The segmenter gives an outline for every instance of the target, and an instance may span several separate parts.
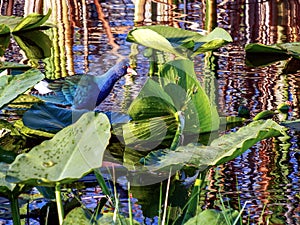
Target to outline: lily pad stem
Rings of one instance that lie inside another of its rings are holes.
[[[178,126],[172,143],[170,149],[173,150],[174,150],[182,144],[183,140],[183,131],[185,124],[185,119],[184,115],[182,111],[178,111],[177,113],[176,111],[176,119],[178,123]]]
[[[57,208],[58,213],[59,223],[61,225],[63,224],[64,215],[64,211],[63,206],[61,195],[61,187],[59,182],[57,182],[55,188],[55,192]]]
[[[11,193],[9,197],[10,202],[11,206],[11,210],[13,222],[14,225],[21,225],[20,216],[19,206],[18,201],[18,197],[13,193]]]

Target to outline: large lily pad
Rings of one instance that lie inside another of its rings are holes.
[[[216,107],[210,101],[208,97],[197,79],[196,75],[194,71],[194,63],[189,60],[174,60],[164,65],[160,74],[161,78],[161,83],[164,88],[170,95],[176,106],[178,111],[183,111],[184,115],[186,119],[185,124],[186,130],[190,132],[209,132],[218,129],[220,121],[218,113]],[[170,84],[172,84],[172,88],[170,90]],[[183,94],[180,90],[184,90]]]
[[[0,154],[2,150],[16,153],[24,148],[26,141],[23,135],[19,132],[17,128],[13,126],[14,125],[10,123],[5,120],[0,120]],[[1,153],[0,157],[0,161],[4,161],[2,159],[3,155]],[[10,155],[8,154],[7,154],[8,156]]]
[[[209,220],[209,225],[227,225],[228,223],[227,219],[228,220],[230,220],[230,224],[233,224],[234,220],[239,216],[239,212],[235,210],[218,211],[218,210],[211,209],[207,209],[207,210],[202,211],[197,215],[186,222],[185,225],[207,225]]]
[[[72,210],[72,211],[68,213],[63,222],[63,225],[71,225],[76,224],[87,225],[98,224],[97,222],[93,220],[91,213],[87,210],[86,210],[81,207],[78,207]]]
[[[300,59],[300,43],[298,42],[295,42],[291,43],[280,43],[272,45],[266,45],[258,43],[251,43],[245,46],[246,56],[246,64],[249,66],[265,66],[273,63],[278,61],[285,60],[291,57],[293,57],[297,59]]]
[[[25,53],[28,59],[43,59],[51,56],[51,52],[52,42],[48,36],[49,35],[47,35],[41,31],[37,30],[32,30],[34,31],[30,31],[19,33],[18,35],[14,35],[15,40]]]
[[[0,108],[1,108],[13,100],[33,86],[44,78],[44,76],[39,70],[35,69],[31,69],[21,74],[13,76],[14,75],[4,75],[0,77]]]
[[[160,116],[172,115],[178,111],[182,111],[186,119],[185,123],[186,131],[193,132],[208,132],[218,129],[220,120],[215,106],[211,104],[208,97],[197,80],[194,70],[194,64],[189,60],[176,60],[164,65],[161,71],[159,79],[160,79],[160,85],[156,82],[149,79],[143,87],[135,101],[131,105],[127,113],[132,117],[134,121],[141,119],[147,119]],[[154,102],[154,98],[158,99],[156,103]]]
[[[8,16],[0,16],[0,24],[3,24],[9,28],[9,30],[7,29],[0,34],[5,34],[11,32],[17,32],[21,31],[30,30],[38,28],[42,25],[47,21],[51,14],[51,10],[49,10],[47,14],[43,15],[35,13],[30,14],[23,18],[24,17]]]
[[[131,222],[130,219],[126,218],[121,215],[117,215],[116,219],[116,221],[113,213],[106,213],[102,215],[101,216],[101,217],[97,219],[93,218],[93,215],[88,211],[80,207],[74,209],[69,213],[67,215],[63,222],[63,225],[71,225],[75,224],[86,225],[104,225],[119,224],[128,225],[133,224],[131,225],[136,225],[141,224],[134,220]]]
[[[0,194],[5,195],[6,193],[10,193],[12,190],[13,192],[13,190],[16,185],[12,183],[6,181],[5,179],[6,175],[6,171],[5,171],[8,166],[8,164],[1,162],[0,163],[0,169],[1,167],[0,174]]]
[[[27,65],[13,62],[0,62],[0,68],[1,70],[8,69],[18,69],[16,70],[23,69],[30,69],[31,67]]]
[[[10,33],[9,27],[4,24],[0,24],[0,56],[2,56],[7,48],[10,42],[10,38],[9,31]]]
[[[128,114],[133,118],[130,123],[123,126],[124,139],[126,144],[139,146],[143,149],[153,149],[154,144],[168,140],[173,139],[179,122],[180,122],[176,112],[182,112],[184,119],[183,133],[194,134],[209,132],[218,129],[220,121],[216,108],[211,102],[199,83],[193,70],[194,66],[193,62],[189,60],[174,60],[163,66],[159,75],[157,78],[158,82],[149,78],[143,87],[138,96],[132,103],[128,110]]]
[[[201,171],[211,166],[220,165],[233,159],[240,155],[260,140],[276,136],[283,135],[287,136],[285,132],[285,128],[281,126],[272,120],[267,120],[265,121],[261,120],[259,121],[255,121],[244,127],[240,128],[237,132],[233,132],[222,136],[214,140],[209,146],[205,146],[196,144],[191,144],[187,146],[178,147],[175,151],[168,150],[170,149],[152,152],[141,161],[151,170],[160,170],[165,169],[169,170],[171,166],[175,169],[181,168],[185,165],[193,166],[197,168]]]
[[[34,185],[40,184],[49,185],[53,185],[57,182],[66,183],[80,178],[89,172],[94,168],[101,167],[103,155],[110,138],[110,124],[106,114],[90,112],[83,115],[76,123],[65,128],[59,132],[50,140],[44,141],[40,145],[36,146],[27,153],[18,155],[15,161],[10,166],[7,172],[7,181],[15,183],[26,183]]]
[[[22,119],[20,119],[14,122],[14,127],[16,127],[22,135],[23,135],[30,138],[37,138],[41,140],[42,139],[47,139],[51,138],[56,134],[48,132],[39,130],[32,129],[24,125]]]
[[[127,39],[127,41],[135,42],[142,45],[155,49],[162,51],[168,52],[180,57],[187,57],[208,51],[214,50],[232,41],[231,36],[225,30],[221,28],[217,28],[210,33],[206,37],[196,32],[184,30],[183,29],[166,26],[157,25],[155,26],[145,26],[136,28],[129,32]]]

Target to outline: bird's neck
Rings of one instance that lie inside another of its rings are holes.
[[[114,82],[116,82],[123,76],[118,76],[115,74],[111,75],[113,74],[106,73],[100,76],[95,76],[95,78],[94,78],[99,88],[100,89],[101,89],[105,86],[106,88],[111,87],[116,83]]]

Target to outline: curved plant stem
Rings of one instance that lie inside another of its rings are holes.
[[[166,221],[167,215],[168,205],[168,201],[170,186],[171,176],[172,168],[170,168],[169,176],[168,178],[167,187],[165,199],[164,208],[163,215],[161,223],[161,225],[164,225],[168,223],[168,221]]]
[[[18,197],[13,193],[12,192],[9,196],[9,198],[11,206],[11,210],[13,222],[14,225],[21,225],[20,216],[19,206],[18,201]]]
[[[178,122],[178,126],[176,131],[175,136],[172,142],[170,149],[173,150],[174,150],[182,144],[183,136],[183,131],[185,123],[185,119],[184,115],[182,111],[178,111],[177,113],[176,111],[176,119]]]
[[[131,201],[132,195],[130,191],[130,183],[128,180],[128,203],[129,217],[129,221],[130,225],[133,225],[133,221],[132,208]]]
[[[55,188],[55,192],[57,208],[58,213],[59,223],[61,225],[63,224],[64,212],[62,200],[61,195],[61,187],[59,182],[57,182]]]

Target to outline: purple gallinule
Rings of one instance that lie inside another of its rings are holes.
[[[128,60],[122,60],[102,75],[92,76],[94,75],[76,75],[67,77],[63,79],[59,79],[54,81],[50,83],[41,83],[35,86],[36,91],[32,92],[33,95],[45,101],[66,106],[70,106],[74,109],[81,109],[94,110],[110,93],[113,88],[114,84],[122,77],[127,74],[136,74],[134,70],[130,68]]]

